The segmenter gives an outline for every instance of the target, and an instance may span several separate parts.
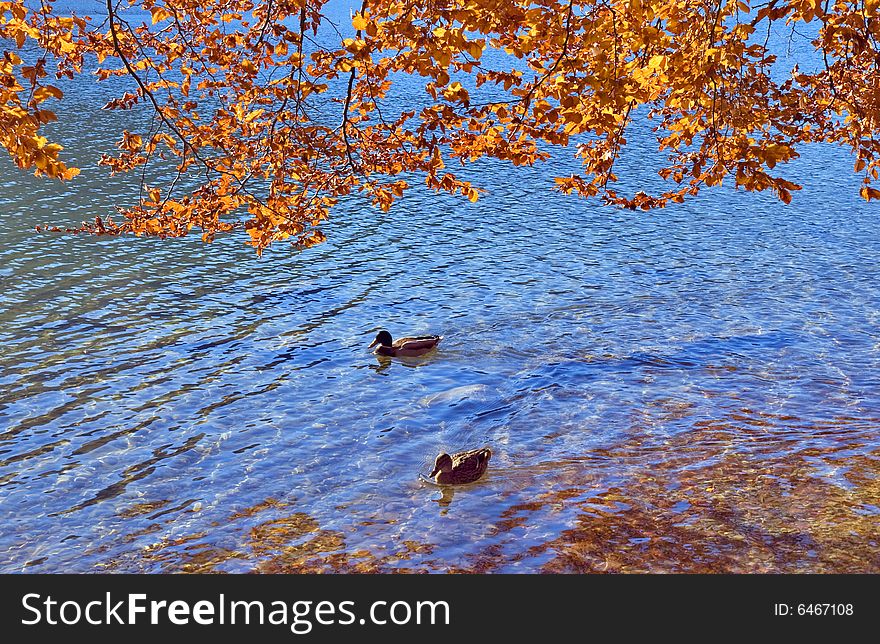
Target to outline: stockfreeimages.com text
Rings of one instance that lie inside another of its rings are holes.
[[[258,601],[228,600],[222,593],[214,600],[185,601],[149,600],[144,593],[128,593],[122,600],[108,592],[103,600],[83,602],[72,600],[61,601],[34,593],[24,594],[21,603],[29,616],[21,621],[22,625],[56,624],[71,625],[85,622],[91,625],[118,624],[158,624],[167,621],[175,625],[267,624],[288,626],[293,634],[308,634],[314,625],[391,624],[396,625],[413,624],[437,625],[450,623],[450,607],[446,601],[374,601],[359,618],[354,601]]]

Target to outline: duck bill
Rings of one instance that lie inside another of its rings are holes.
[[[380,341],[377,339],[375,339],[369,346],[368,348],[372,348],[378,345],[379,345]]]
[[[434,478],[439,471],[440,471],[440,468],[439,467],[435,467],[432,471],[429,476],[429,478]]]

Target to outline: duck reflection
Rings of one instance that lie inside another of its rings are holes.
[[[388,356],[384,356],[379,354],[374,354],[377,364],[368,365],[369,368],[379,373],[383,373],[387,372],[391,365],[395,363],[411,368],[418,368],[429,364],[433,361],[430,355],[426,356],[406,357],[398,356],[393,358]]]
[[[454,488],[447,486],[443,486],[439,489],[441,496],[433,501],[437,503],[441,509],[441,515],[445,515],[448,514],[449,507],[451,504],[455,494]]]

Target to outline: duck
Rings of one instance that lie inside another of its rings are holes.
[[[478,449],[456,453],[452,455],[441,453],[436,457],[433,469],[429,478],[442,485],[465,484],[475,482],[486,472],[492,452],[488,446]]]
[[[431,335],[427,336],[405,337],[397,340],[393,340],[391,334],[386,330],[381,330],[377,335],[375,339],[369,346],[369,348],[376,347],[374,352],[380,355],[393,357],[397,356],[408,357],[420,356],[434,349],[442,339],[442,336]]]

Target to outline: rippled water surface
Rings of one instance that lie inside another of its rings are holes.
[[[355,200],[335,210],[327,243],[298,254],[281,245],[258,259],[237,235],[213,243],[32,234],[36,223],[72,224],[108,211],[137,192],[134,178],[111,179],[93,163],[114,142],[120,116],[96,111],[110,90],[82,81],[68,89],[57,136],[84,174],[66,186],[35,179],[0,161],[0,571],[529,571],[880,571],[880,233],[876,206],[859,200],[850,157],[837,149],[811,147],[788,173],[808,184],[787,208],[766,195],[716,189],[685,205],[646,214],[619,211],[548,192],[560,163],[514,171],[502,164],[480,163],[472,173],[490,192],[476,204],[413,190],[387,216]],[[417,480],[439,451],[487,446],[495,451],[487,477],[474,485],[446,492]],[[437,352],[423,359],[379,360],[365,349],[380,326],[395,333],[441,333],[446,337]],[[643,180],[637,135],[622,174],[631,186]]]

